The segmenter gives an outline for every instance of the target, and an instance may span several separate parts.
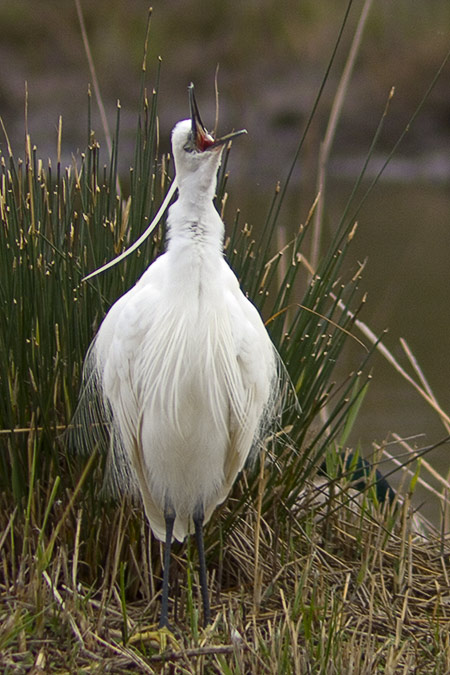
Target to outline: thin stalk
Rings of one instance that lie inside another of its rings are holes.
[[[383,164],[367,189],[350,219],[352,223],[356,220],[357,216],[369,195],[389,164],[399,147],[405,137],[424,106],[450,58],[450,50],[449,50],[443,60],[433,79],[413,113],[404,128],[398,139],[395,143]]]
[[[347,96],[349,83],[353,72],[365,28],[373,0],[365,0],[353,38],[346,63],[340,79],[332,107],[324,139],[320,147],[318,173],[316,185],[316,194],[320,195],[314,217],[310,259],[313,269],[317,267],[320,250],[321,233],[323,224],[323,214],[325,199],[327,171],[328,162],[346,96]]]
[[[75,3],[84,47],[88,63],[95,95],[100,114],[102,124],[109,155],[112,156],[112,142],[111,135],[107,118],[99,85],[94,62],[87,34],[83,13],[81,6],[80,0],[75,0]]]
[[[333,64],[335,59],[336,54],[341,41],[353,2],[353,0],[349,0],[332,53],[329,60],[325,73],[323,77],[309,116],[292,161],[291,165],[289,169],[280,192],[280,198],[274,214],[274,220],[277,220],[296,164],[308,132],[315,115]]]

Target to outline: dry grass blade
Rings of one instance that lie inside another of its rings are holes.
[[[319,196],[314,216],[313,233],[310,258],[312,268],[317,268],[320,252],[321,233],[323,225],[323,219],[327,166],[336,131],[345,101],[348,93],[348,89],[365,28],[373,0],[365,0],[353,37],[349,52],[339,83],[330,114],[325,135],[320,147],[316,191]]]

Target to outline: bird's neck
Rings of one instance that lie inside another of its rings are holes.
[[[168,242],[167,251],[178,256],[185,255],[190,257],[192,263],[198,261],[201,265],[205,258],[212,259],[222,256],[223,248],[224,225],[213,203],[215,184],[207,186],[205,190],[200,190],[198,184],[187,181],[179,186],[179,195],[177,201],[170,207],[168,222]]]
[[[178,187],[179,199],[183,200],[190,199],[196,203],[206,201],[212,202],[215,192],[217,180],[216,175],[212,173],[211,167],[206,166],[199,166],[197,171],[186,173],[177,174],[176,178]]]

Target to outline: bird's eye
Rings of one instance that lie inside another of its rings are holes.
[[[183,148],[186,152],[192,153],[197,152],[197,150],[193,137],[192,132],[190,132],[186,142]]]

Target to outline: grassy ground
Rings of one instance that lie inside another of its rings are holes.
[[[68,498],[56,503],[45,528],[36,502],[24,513],[19,507],[12,511],[3,497],[2,528],[0,643],[2,672],[162,672],[197,673],[315,673],[448,673],[450,668],[448,550],[442,550],[441,543],[414,534],[408,502],[396,511],[377,509],[366,500],[352,508],[347,493],[338,493],[322,507],[312,505],[318,488],[306,491],[296,509],[285,509],[280,503],[276,512],[261,514],[258,503],[248,505],[236,516],[236,495],[214,518],[208,529],[207,545],[214,623],[206,629],[199,627],[196,565],[189,542],[175,553],[174,583],[176,590],[174,639],[169,639],[163,653],[151,634],[159,612],[160,556],[140,513],[127,504],[106,508],[98,504],[93,514],[83,498],[65,510]],[[234,530],[225,537],[223,528],[228,516],[235,520]],[[62,523],[57,539],[51,542],[56,527]]]
[[[133,165],[124,191],[118,172],[120,109],[107,164],[100,163],[100,148],[88,114],[89,137],[85,149],[69,167],[61,163],[61,126],[54,165],[41,161],[29,135],[23,161],[8,146],[1,156],[0,305],[0,662],[3,673],[75,672],[278,673],[446,673],[450,671],[448,540],[418,519],[409,502],[418,478],[418,468],[407,480],[403,498],[392,504],[379,504],[372,474],[363,495],[356,497],[349,481],[353,473],[338,462],[370,380],[370,354],[376,347],[366,336],[347,379],[336,381],[335,366],[346,340],[356,340],[357,314],[364,303],[359,266],[344,263],[354,237],[362,177],[358,181],[333,236],[313,266],[309,259],[310,237],[318,202],[292,239],[281,244],[277,221],[286,186],[278,186],[267,206],[267,216],[256,241],[249,226],[227,212],[227,156],[219,178],[216,203],[228,223],[226,253],[245,290],[261,310],[292,381],[282,413],[261,450],[207,526],[205,537],[214,622],[204,630],[199,624],[196,551],[189,541],[173,550],[173,633],[163,645],[153,632],[159,611],[162,551],[151,535],[138,505],[112,502],[102,491],[104,454],[81,455],[71,452],[63,435],[75,410],[83,356],[110,303],[135,281],[163,246],[162,228],[123,264],[85,284],[80,279],[135,240],[157,208],[170,182],[171,162],[158,151],[157,117],[158,81],[151,97],[143,86]],[[328,475],[317,483],[317,467],[325,461]]]

